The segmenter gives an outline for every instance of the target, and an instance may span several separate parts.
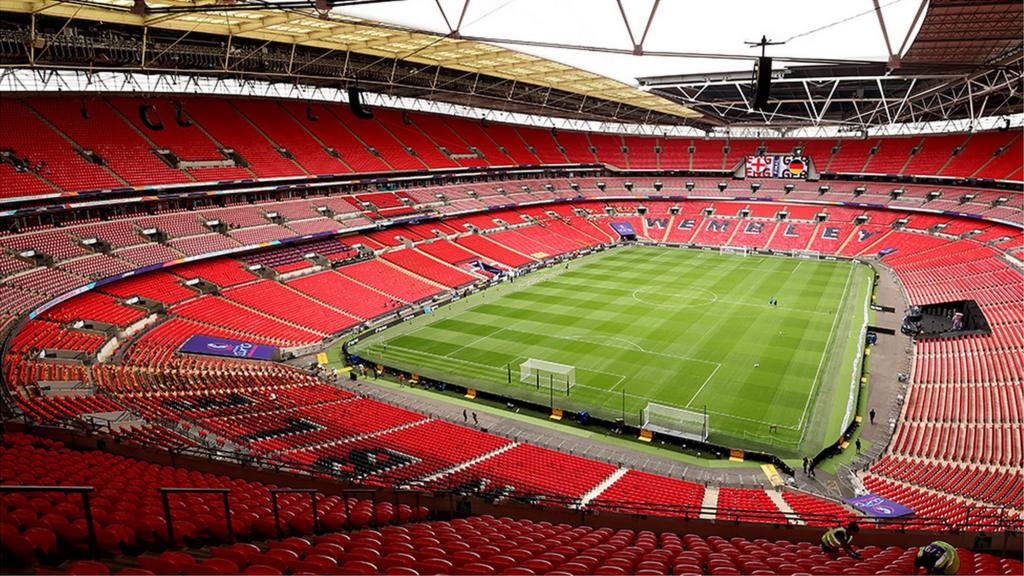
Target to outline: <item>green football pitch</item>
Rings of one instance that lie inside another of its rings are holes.
[[[770,451],[786,458],[810,453],[836,440],[844,422],[851,416],[854,371],[859,364],[861,330],[867,319],[867,299],[872,273],[867,266],[844,262],[753,255],[747,256],[686,249],[638,246],[614,249],[541,270],[461,300],[358,342],[350,351],[372,361],[426,377],[543,405],[640,425],[644,407],[651,403],[706,414],[710,441],[737,448]],[[568,388],[554,376],[521,378],[520,365],[531,358],[575,367],[575,383]]]

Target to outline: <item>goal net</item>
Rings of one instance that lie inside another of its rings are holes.
[[[821,259],[821,253],[818,251],[797,251],[794,255],[798,258],[817,260]]]
[[[643,410],[642,414],[643,422],[642,428],[655,432],[695,440],[706,441],[708,434],[708,424],[707,415],[703,412],[684,409],[649,402]]]
[[[576,370],[574,366],[531,358],[520,364],[521,376],[521,381],[539,386],[552,386],[568,393],[575,384]]]
[[[720,250],[720,254],[728,254],[746,256],[749,254],[749,248],[744,246],[721,246],[719,250]]]

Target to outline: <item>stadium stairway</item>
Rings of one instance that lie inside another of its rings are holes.
[[[422,424],[429,419],[425,418],[423,419],[407,422],[379,430],[375,430],[360,434],[357,434],[340,439],[328,439],[322,442],[291,446],[279,453],[282,455],[291,452],[310,451],[314,451],[318,449],[345,443],[354,443],[364,439],[378,436],[405,429]]]
[[[499,455],[519,445],[519,442],[511,442],[494,450],[448,468],[439,471],[435,473],[420,479],[419,482],[423,484],[428,484],[439,480],[450,475],[455,474],[473,466],[488,459]]]
[[[580,505],[585,506],[598,497],[606,490],[624,476],[630,470],[627,468],[618,468],[611,474],[592,489],[580,498]]]
[[[798,525],[804,525],[805,521],[799,518],[797,513],[791,506],[789,502],[784,498],[782,492],[767,490],[765,492],[778,508],[782,512],[794,518],[791,523]]]
[[[719,488],[708,484],[705,488],[701,505],[702,511],[699,517],[704,520],[716,520],[716,515],[715,510],[718,506]]]

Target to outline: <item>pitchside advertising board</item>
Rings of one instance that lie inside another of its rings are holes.
[[[809,167],[809,162],[806,156],[786,155],[759,155],[755,156],[746,156],[745,177],[794,179],[806,179]]]
[[[913,514],[913,510],[894,501],[871,494],[850,498],[846,502],[859,510],[868,516],[880,518],[893,518]]]
[[[189,337],[179,348],[179,352],[208,355],[263,360],[273,360],[277,348],[270,346],[248,342],[214,337],[200,334],[196,334]]]

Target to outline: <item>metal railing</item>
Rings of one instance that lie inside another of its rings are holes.
[[[168,543],[173,546],[176,543],[173,526],[173,517],[171,513],[170,502],[170,494],[177,494],[204,493],[218,493],[222,495],[225,515],[226,528],[229,541],[234,541],[235,537],[231,516],[231,509],[229,499],[230,489],[224,488],[200,488],[178,487],[161,487],[159,489],[165,516]]]
[[[0,485],[0,493],[6,492],[23,493],[48,492],[58,492],[66,494],[73,493],[79,494],[82,500],[83,514],[87,527],[87,538],[90,554],[93,558],[98,556],[98,549],[95,524],[93,518],[90,497],[95,488],[91,486],[51,486],[29,485]]]

